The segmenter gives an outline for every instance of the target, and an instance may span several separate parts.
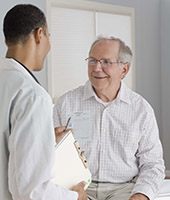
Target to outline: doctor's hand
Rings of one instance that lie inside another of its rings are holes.
[[[60,127],[56,127],[55,130],[56,143],[58,143],[61,139],[67,132],[71,130],[72,132],[72,129],[69,129],[65,130],[66,127],[64,126]]]
[[[83,182],[81,182],[75,186],[72,190],[77,192],[78,194],[78,200],[87,200],[87,195],[85,189],[86,191],[86,184]]]

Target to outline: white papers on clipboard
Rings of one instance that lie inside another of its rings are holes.
[[[70,113],[67,114],[67,118],[71,117],[71,119],[68,128],[73,128],[74,132],[74,138],[79,141],[91,141],[92,134],[91,131],[91,112],[89,111],[78,111]]]
[[[78,144],[75,140],[71,131],[69,131],[56,146],[56,160],[54,168],[55,174],[55,178],[51,180],[54,183],[60,186],[64,187],[68,189],[71,189],[81,181],[85,181],[87,183],[87,187],[91,182],[91,174],[88,168],[87,163],[87,162],[84,156],[84,152],[81,152],[81,150]]]

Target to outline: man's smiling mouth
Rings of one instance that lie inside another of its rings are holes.
[[[106,76],[104,77],[93,76],[94,78],[99,79],[103,79],[108,78]]]

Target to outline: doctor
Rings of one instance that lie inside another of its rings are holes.
[[[1,113],[0,118],[0,190],[0,199],[5,200],[64,200],[83,200],[87,199],[84,189],[84,182],[79,184],[71,191],[55,185],[50,181],[54,175],[52,170],[55,160],[54,152],[55,140],[52,116],[52,103],[50,97],[44,89],[40,85],[32,73],[32,71],[38,71],[43,68],[44,60],[50,49],[49,34],[45,16],[41,10],[32,5],[27,5],[21,4],[12,8],[6,15],[4,19],[3,29],[7,46],[7,51],[6,58],[0,59],[0,109]]]

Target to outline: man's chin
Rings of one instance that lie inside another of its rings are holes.
[[[100,91],[106,88],[106,86],[105,86],[102,84],[103,85],[99,84],[93,84],[93,86],[96,91]]]

